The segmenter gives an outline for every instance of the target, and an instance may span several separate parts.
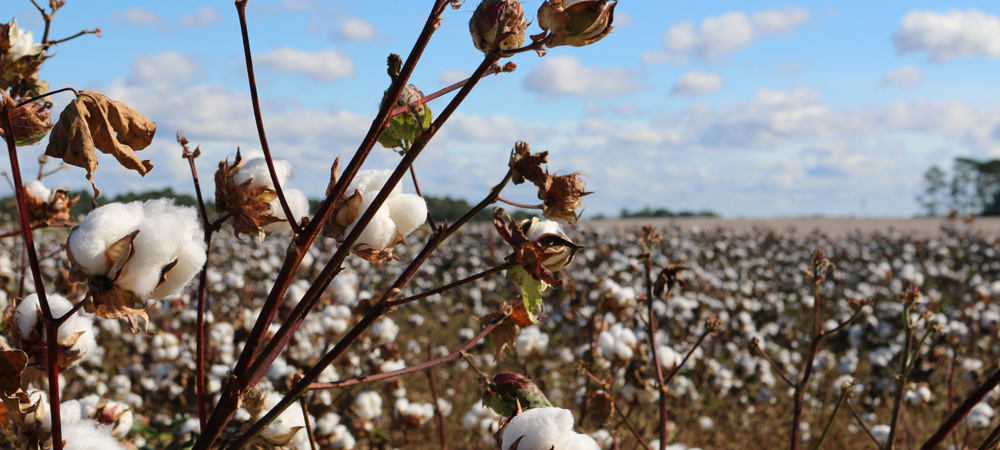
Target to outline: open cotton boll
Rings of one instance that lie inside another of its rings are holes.
[[[71,234],[69,241],[70,250],[76,263],[90,276],[106,276],[113,262],[106,255],[107,248],[133,231],[138,231],[132,243],[132,253],[118,277],[114,281],[115,285],[131,292],[143,299],[158,299],[177,294],[194,276],[204,264],[206,256],[200,219],[194,208],[175,205],[170,198],[125,204],[109,204],[95,210],[86,217],[80,227]],[[166,275],[162,276],[163,269],[177,261]]]
[[[517,450],[601,450],[596,441],[588,435],[576,433],[573,428],[574,419],[570,410],[554,407],[544,407],[527,410],[513,417],[503,432],[501,448],[508,449],[520,438]]]
[[[245,158],[240,169],[232,179],[238,184],[244,184],[247,180],[254,179],[251,183],[251,187],[265,186],[273,189],[273,185],[267,165],[266,160],[263,156]],[[284,184],[290,177],[292,170],[291,164],[287,161],[280,159],[272,159],[276,174],[279,184]]]
[[[382,398],[377,392],[371,391],[364,391],[357,394],[353,403],[353,409],[359,418],[366,420],[372,420],[381,416],[382,412]]]
[[[532,224],[532,225],[526,234],[529,240],[536,240],[541,236],[545,234],[551,234],[564,235],[561,225],[558,222],[550,220],[540,220]]]
[[[60,362],[71,364],[92,355],[97,346],[94,331],[94,327],[91,316],[82,311],[78,311],[59,326],[57,340],[64,345],[70,345],[70,351],[76,355],[60,355]],[[40,306],[37,294],[31,294],[23,299],[14,313],[14,319],[18,328],[21,345],[25,346],[28,341],[35,341],[43,338],[39,325],[40,315]],[[50,310],[55,318],[64,315],[72,309],[72,303],[63,296],[56,294],[49,294],[47,298]]]
[[[44,185],[41,181],[36,180],[28,183],[24,185],[24,188],[34,196],[39,199],[43,200],[48,201],[51,195],[51,190]]]
[[[426,221],[428,209],[425,200],[418,195],[414,194],[400,194],[387,200],[386,205],[389,209],[390,217],[395,226],[398,233],[405,236],[414,230]]]
[[[382,250],[392,242],[396,235],[396,228],[387,209],[383,208],[378,210],[372,219],[357,240],[357,244],[365,244],[377,250]],[[357,223],[357,221],[346,229],[346,234],[351,233]]]
[[[117,203],[107,204],[91,212],[70,236],[69,241],[69,248],[73,255],[75,262],[85,270],[87,275],[106,275],[113,263],[107,260],[105,253],[108,247],[138,227],[144,216],[142,204],[137,202],[127,204]]]
[[[368,194],[373,197],[380,191],[393,172],[390,168],[382,170],[367,170],[359,171],[345,192],[347,196],[353,195],[356,190],[361,193],[363,197],[369,197]],[[400,184],[397,184],[390,193],[390,197],[402,193],[402,188]]]
[[[116,438],[111,435],[111,429],[109,426],[99,425],[96,421],[90,420],[82,420],[69,424],[65,424],[62,428],[62,434],[64,442],[63,450],[125,450],[126,448],[119,443]]]
[[[301,408],[293,407],[289,407],[268,425],[265,429],[261,431],[260,436],[269,442],[277,444],[284,445],[290,433],[294,433],[294,437],[291,440],[291,447],[301,450],[309,449],[308,438],[305,428],[305,419]],[[281,400],[282,396],[274,392],[268,392],[264,398],[264,407],[258,416],[253,419],[258,420],[266,414]]]
[[[283,188],[283,193],[293,216],[293,220],[297,223],[305,216],[309,215],[309,203],[305,194],[301,190]],[[272,232],[290,230],[290,226],[287,220],[283,220],[265,225],[262,229],[266,232]],[[286,219],[283,209],[278,198],[276,198],[269,203],[271,208],[271,212],[274,217],[281,219]]]

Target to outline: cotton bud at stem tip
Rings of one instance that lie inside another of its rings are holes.
[[[512,50],[521,47],[525,40],[527,24],[521,4],[518,0],[483,0],[476,9],[469,23],[470,33],[475,47],[484,53],[488,54],[496,50]]]
[[[547,32],[531,37],[536,41],[542,40],[545,46],[552,47],[566,45],[578,47],[592,44],[602,39],[609,34],[612,29],[613,15],[617,2],[606,0],[548,0],[539,7],[538,14],[538,25]]]

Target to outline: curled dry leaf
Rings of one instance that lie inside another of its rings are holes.
[[[0,389],[3,395],[3,404],[9,409],[26,413],[31,412],[33,406],[29,397],[22,389],[22,374],[28,363],[28,355],[24,351],[10,348],[5,341],[0,340]]]
[[[149,160],[140,160],[134,152],[146,148],[151,142],[156,130],[156,124],[129,107],[124,103],[112,100],[102,94],[93,91],[81,90],[74,101],[64,109],[52,131],[45,154],[62,159],[67,163],[87,170],[87,178],[92,184],[96,196],[100,194],[93,181],[93,174],[98,165],[95,149],[114,156],[123,166],[144,175],[152,169],[153,165]]]
[[[52,191],[48,199],[44,199],[37,197],[28,190],[25,190],[25,197],[30,218],[32,222],[41,221],[47,223],[67,223],[73,220],[69,212],[77,203],[80,197],[79,194],[70,200],[69,195],[69,191],[64,188],[57,188]]]
[[[582,207],[582,197],[592,193],[585,191],[585,185],[578,172],[567,175],[551,175],[541,166],[547,163],[548,152],[531,153],[527,143],[518,142],[512,151],[509,163],[512,173],[512,183],[521,184],[526,180],[532,182],[538,189],[537,197],[543,201],[543,216],[553,220],[563,219],[574,223],[578,218],[577,213]]]

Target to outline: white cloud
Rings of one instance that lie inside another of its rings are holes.
[[[147,9],[139,8],[133,8],[113,14],[113,19],[139,25],[150,26],[162,24],[162,18],[155,12]]]
[[[882,82],[885,85],[904,87],[912,87],[922,82],[923,78],[922,72],[918,68],[911,66],[903,66],[890,71],[883,77]]]
[[[337,31],[336,30],[335,37],[342,40],[351,41],[369,41],[375,39],[378,35],[378,31],[374,26],[360,18],[348,18],[341,21]]]
[[[712,61],[739,50],[750,47],[756,40],[763,36],[772,36],[785,35],[794,31],[799,25],[810,17],[809,11],[799,8],[786,8],[786,9],[757,12],[750,16],[742,12],[732,12],[704,19],[698,27],[691,21],[681,22],[670,27],[667,31],[664,38],[667,48],[675,55],[693,54],[704,60]],[[666,60],[667,58],[660,56],[655,56],[650,59]]]
[[[260,64],[278,72],[304,75],[318,82],[326,82],[350,76],[354,74],[354,65],[345,53],[332,49],[316,51],[307,51],[286,47],[259,55],[255,58]]]
[[[903,18],[900,28],[893,33],[892,39],[898,53],[919,52],[926,52],[930,60],[937,63],[942,63],[954,58],[985,58],[996,59],[1000,58],[1000,17],[983,13],[978,10],[973,9],[966,11],[950,11],[943,13],[928,11],[912,11]]]
[[[471,75],[469,72],[461,70],[446,70],[441,73],[439,80],[442,85],[447,86],[462,81],[466,79]]]
[[[129,77],[129,82],[136,85],[146,85],[154,89],[158,89],[186,82],[204,75],[203,67],[186,55],[172,51],[168,51],[159,54],[138,56],[132,62],[132,72]]]
[[[634,92],[642,89],[642,83],[638,81],[636,76],[621,67],[606,68],[581,66],[579,60],[571,56],[560,55],[545,57],[525,79],[524,84],[525,88],[544,97],[573,96],[586,99],[603,98]]]
[[[702,72],[689,72],[681,77],[674,85],[671,91],[671,95],[690,95],[695,96],[708,94],[719,90],[723,85],[723,81],[720,75]]]
[[[180,25],[187,27],[203,27],[213,24],[222,20],[222,16],[217,12],[213,6],[209,5],[203,7],[194,13],[190,14],[185,14],[180,20]]]

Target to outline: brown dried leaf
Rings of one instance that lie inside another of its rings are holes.
[[[95,148],[113,156],[126,168],[137,171],[143,176],[151,170],[153,166],[149,160],[141,160],[133,153],[147,147],[151,142],[156,130],[156,124],[121,102],[115,101],[97,92],[82,90],[74,101],[64,109],[52,131],[45,154],[62,159],[65,163],[84,168],[87,172],[87,178],[94,185],[93,175],[98,165]],[[95,196],[99,194],[95,184],[94,188]]]
[[[92,277],[89,281],[89,289],[90,295],[84,304],[84,308],[87,312],[96,314],[100,317],[108,319],[125,319],[128,323],[133,334],[137,334],[140,330],[138,322],[139,317],[144,319],[143,330],[148,330],[148,319],[146,302],[130,291],[121,288],[102,277]]]
[[[392,247],[388,247],[382,250],[377,250],[366,244],[357,244],[350,250],[355,254],[364,259],[370,262],[380,264],[385,264],[398,259],[397,255]]]
[[[519,333],[520,327],[512,320],[504,320],[496,326],[490,334],[490,339],[494,346],[494,360],[498,360],[505,349],[513,345]]]

